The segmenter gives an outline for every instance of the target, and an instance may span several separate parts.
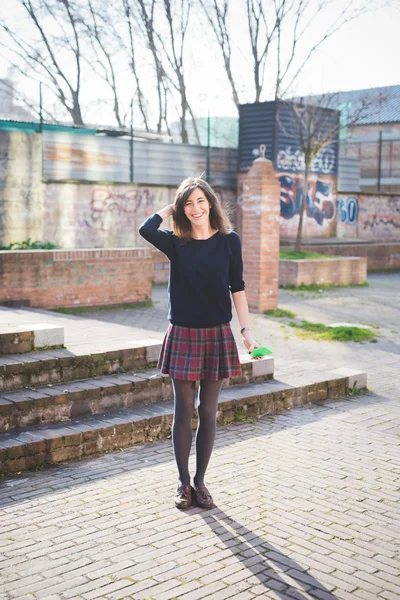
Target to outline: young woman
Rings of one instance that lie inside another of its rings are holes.
[[[242,275],[243,270],[240,238],[232,229],[230,222],[212,188],[201,178],[189,178],[182,182],[176,193],[174,202],[148,218],[139,229],[140,234],[170,259],[169,302],[169,324],[160,354],[158,367],[172,378],[174,393],[174,417],[172,431],[173,446],[179,475],[179,484],[175,498],[175,506],[183,509],[190,508],[194,493],[198,507],[209,508],[213,507],[213,500],[204,482],[205,474],[215,439],[218,398],[224,378],[242,374],[236,346],[230,327],[232,317],[230,293],[236,309],[245,346],[250,353],[257,346],[249,326],[249,314]],[[198,428],[196,435],[196,470],[191,488],[188,464],[192,440],[192,417],[195,404],[195,384],[199,380]],[[172,231],[159,229],[162,221],[172,215]]]

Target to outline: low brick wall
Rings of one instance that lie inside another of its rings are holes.
[[[302,283],[308,285],[313,283],[322,284],[360,284],[366,281],[367,269],[367,260],[363,258],[347,257],[349,258],[340,257],[342,258],[311,259],[307,260],[280,260],[279,273],[279,286],[286,286],[291,285],[298,286]]]
[[[151,299],[151,291],[153,264],[151,250],[142,248],[125,249],[67,250],[0,251],[0,304],[7,305],[17,304],[43,308],[114,305],[141,302]]]
[[[362,283],[366,280],[367,266],[367,258],[362,258],[353,260],[353,256],[349,258],[326,259],[307,261],[279,260],[279,286],[294,285],[298,285],[302,282],[306,284],[313,283],[331,283],[335,284],[358,283]],[[169,260],[164,254],[157,250],[153,251],[153,261],[154,265],[153,276],[153,282],[157,284],[168,283],[169,271]],[[317,250],[310,246],[310,250],[320,252],[319,245]],[[293,263],[302,263],[298,266]]]
[[[157,284],[161,284],[168,283],[169,278],[170,262],[168,258],[165,254],[158,250],[152,250],[153,270],[153,283]]]
[[[370,243],[362,244],[358,243],[346,244],[317,244],[303,245],[302,250],[337,256],[345,256],[362,257],[367,259],[367,271],[386,270],[396,270],[400,269],[400,243]]]

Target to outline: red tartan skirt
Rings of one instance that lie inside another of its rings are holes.
[[[160,353],[158,367],[163,374],[168,374],[171,378],[192,381],[204,379],[217,380],[242,374],[237,348],[229,323],[205,328],[189,328],[170,324],[167,330]]]

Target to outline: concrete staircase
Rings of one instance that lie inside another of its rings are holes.
[[[159,342],[95,354],[73,354],[58,343],[46,344],[46,351],[35,351],[26,344],[28,331],[18,332],[18,342],[10,340],[10,331],[0,333],[0,346],[3,350],[0,359],[0,473],[13,473],[123,448],[135,444],[170,436],[173,413],[173,398],[171,380],[154,369],[160,347]],[[238,422],[307,403],[343,396],[355,385],[359,388],[366,387],[366,374],[351,370],[326,373],[311,372],[293,375],[292,380],[278,381],[273,379],[274,359],[269,356],[260,361],[252,361],[246,355],[241,357],[242,375],[226,380],[221,394],[217,418],[219,424]],[[60,332],[51,334],[48,330],[47,339],[60,343]],[[21,354],[5,354],[17,348]],[[31,338],[35,340],[35,333],[30,331]]]

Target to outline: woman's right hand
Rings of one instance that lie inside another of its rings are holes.
[[[163,220],[173,215],[174,211],[174,209],[173,204],[169,204],[159,211],[158,212],[157,214],[159,214]]]

